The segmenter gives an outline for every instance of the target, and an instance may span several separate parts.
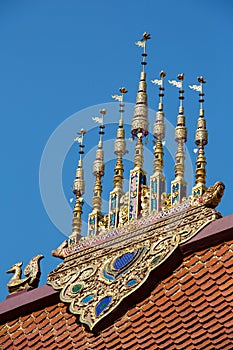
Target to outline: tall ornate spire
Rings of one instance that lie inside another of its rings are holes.
[[[206,185],[205,187],[206,181],[206,161],[204,149],[208,142],[208,133],[206,127],[206,120],[204,116],[204,111],[203,106],[204,100],[203,85],[207,81],[202,77],[198,77],[198,81],[201,85],[193,85],[189,87],[194,90],[199,92],[199,101],[200,105],[198,123],[196,132],[195,137],[195,142],[198,147],[198,155],[196,161],[196,184],[193,189],[193,197],[200,196],[206,191]]]
[[[136,137],[137,139],[135,150],[134,163],[134,169],[130,172],[129,211],[129,220],[138,218],[141,213],[142,206],[141,205],[141,196],[144,186],[146,186],[146,175],[143,169],[143,137],[146,137],[148,134],[148,112],[146,84],[146,78],[145,67],[147,63],[146,60],[147,55],[146,48],[147,40],[151,39],[150,38],[150,34],[144,32],[143,36],[141,41],[136,42],[136,45],[143,48],[142,58],[142,70],[140,74],[140,79],[138,87],[138,91],[136,97],[136,104],[134,110],[134,116],[132,122],[131,130],[132,138]]]
[[[117,132],[116,139],[114,143],[114,152],[117,156],[116,165],[114,171],[115,172],[114,179],[114,186],[113,191],[110,192],[109,211],[109,227],[117,227],[119,222],[119,209],[120,199],[122,195],[123,191],[123,176],[124,170],[122,158],[127,152],[126,148],[125,133],[123,120],[124,106],[125,106],[124,101],[124,96],[127,92],[126,87],[119,88],[121,95],[114,95],[111,97],[120,102],[120,111],[119,109],[120,115],[119,126]]]
[[[185,159],[184,144],[187,140],[187,129],[185,125],[184,107],[183,105],[184,95],[183,97],[184,92],[183,87],[184,74],[182,73],[177,76],[178,81],[175,80],[169,81],[170,84],[178,88],[179,88],[179,99],[180,103],[179,108],[179,113],[177,117],[177,125],[175,131],[175,139],[177,143],[177,149],[175,161],[175,168],[174,166],[175,174],[175,179],[171,183],[171,204],[173,205],[178,204],[182,202],[183,198],[186,198],[187,186],[184,177],[185,166],[184,163]]]
[[[84,173],[83,166],[82,156],[84,153],[83,148],[84,150],[84,135],[87,133],[84,129],[80,129],[82,130],[76,134],[80,135],[74,140],[79,143],[79,149],[80,147],[79,153],[80,157],[78,162],[78,166],[76,170],[76,176],[73,185],[73,192],[76,198],[75,203],[74,210],[73,208],[72,230],[72,234],[69,238],[69,245],[75,244],[80,238],[81,236],[81,231],[82,221],[81,217],[82,213],[83,200],[82,196],[83,196],[85,189]]]
[[[96,122],[100,123],[99,130],[100,139],[99,137],[98,149],[96,151],[96,158],[93,164],[93,174],[95,177],[95,181],[92,202],[92,213],[89,214],[88,229],[88,234],[92,235],[98,233],[98,226],[100,219],[102,219],[101,207],[102,205],[102,178],[104,174],[104,166],[105,168],[104,159],[103,142],[102,138],[104,134],[104,116],[106,113],[106,109],[100,110],[101,118],[97,117],[91,118]]]
[[[136,42],[136,45],[143,48],[142,58],[143,57],[141,64],[142,66],[142,70],[140,75],[140,79],[138,87],[138,91],[136,97],[136,104],[134,110],[134,116],[132,122],[131,131],[133,139],[136,137],[138,138],[135,150],[134,165],[142,168],[143,164],[143,149],[142,138],[148,135],[148,114],[147,97],[147,93],[146,89],[147,87],[146,80],[145,65],[147,64],[146,59],[147,55],[146,50],[146,42],[150,39],[150,35],[145,32],[142,37],[141,41]]]
[[[155,211],[157,212],[161,210],[165,197],[166,186],[166,182],[165,178],[163,174],[163,154],[164,156],[163,147],[163,140],[165,136],[165,128],[163,107],[164,87],[164,79],[166,74],[163,70],[160,74],[160,80],[157,79],[150,81],[154,84],[159,85],[159,98],[160,98],[158,106],[158,110],[156,114],[156,119],[153,128],[153,135],[156,141],[154,148],[154,174],[150,178],[150,192],[151,196],[150,205],[150,211]]]

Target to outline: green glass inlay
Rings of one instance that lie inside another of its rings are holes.
[[[160,259],[160,255],[156,257],[152,260],[152,264],[156,264]]]
[[[82,288],[82,285],[81,284],[77,284],[79,285],[75,285],[72,289],[72,292],[75,293],[79,292]]]

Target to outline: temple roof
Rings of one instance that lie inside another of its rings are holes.
[[[179,248],[183,256],[183,262],[173,271],[167,269],[167,276],[154,286],[152,292],[146,295],[142,293],[141,300],[134,305],[124,314],[97,332],[92,332],[78,321],[76,316],[68,312],[66,304],[59,302],[58,293],[48,286],[43,286],[35,290],[21,292],[10,296],[0,304],[0,339],[2,349],[23,349],[30,348],[37,349],[55,347],[65,349],[114,349],[118,348],[127,349],[133,348],[148,349],[206,349],[210,348],[219,349],[232,349],[233,343],[233,315],[232,311],[233,303],[233,298],[232,294],[233,282],[232,276],[233,272],[233,214],[212,222],[189,241],[182,244]]]

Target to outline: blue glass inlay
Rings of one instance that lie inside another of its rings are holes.
[[[108,296],[104,298],[97,304],[95,312],[97,317],[104,311],[111,302],[112,301],[112,297],[110,296]]]
[[[111,202],[111,209],[115,209],[116,207],[116,197],[117,199],[116,195],[112,197]]]
[[[110,217],[110,226],[115,226],[115,224],[116,214],[114,213],[115,214],[111,214]]]
[[[132,286],[138,283],[139,282],[135,279],[132,279],[128,281],[126,285],[128,286]]]
[[[115,280],[115,277],[111,275],[107,274],[106,270],[104,268],[103,273],[104,277],[109,280],[111,281]]]
[[[114,265],[113,265],[116,270],[120,270],[128,264],[134,257],[136,253],[135,251],[132,253],[127,253],[123,255],[115,260]]]
[[[84,304],[85,303],[87,303],[91,301],[94,297],[94,296],[95,295],[92,294],[88,295],[84,298],[83,298],[81,302]]]
[[[156,192],[157,182],[158,181],[153,181],[152,184],[152,192],[155,193]]]
[[[172,186],[172,191],[175,192],[173,191],[178,191],[179,189],[179,184],[176,184]]]
[[[156,210],[157,208],[157,203],[156,199],[152,199],[151,203],[152,205],[152,210]]]
[[[91,217],[89,221],[90,225],[96,224],[95,223],[95,217]]]
[[[140,172],[140,175],[139,180],[140,184],[143,184],[144,178],[143,180],[143,176]]]

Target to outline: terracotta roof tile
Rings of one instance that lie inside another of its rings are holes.
[[[181,278],[179,282],[181,284],[181,288],[182,290],[184,286],[185,289],[187,289],[186,286],[186,284],[191,282],[191,284],[193,280],[193,276],[189,273],[189,269],[187,273],[184,277]]]
[[[205,263],[209,261],[209,260],[213,258],[213,251],[210,247],[210,249],[208,249],[203,252],[200,252],[202,251],[196,253],[196,255],[201,255],[201,261],[203,261]]]
[[[233,293],[228,294],[230,295],[225,295],[224,298],[227,302],[232,303],[233,301]],[[222,293],[223,295],[225,294],[223,293]]]
[[[186,341],[184,341],[180,344],[175,344],[177,345],[173,348],[171,349],[178,350],[197,350],[194,346],[195,345],[191,344],[191,338]],[[199,350],[201,349],[197,349]]]
[[[171,301],[174,297],[177,298],[177,296],[173,295],[171,296],[171,300],[167,300],[164,304],[160,305],[159,310],[161,312],[169,311],[173,305],[172,301]]]
[[[202,328],[202,324],[201,326],[200,322],[197,322],[197,323],[190,325],[188,326],[190,327],[186,327],[184,323],[184,327],[185,327],[187,333],[192,337],[195,333],[196,336],[198,336],[199,332]]]
[[[21,335],[16,338],[15,338],[13,342],[15,347],[20,347],[20,346],[23,342],[25,345],[26,341],[25,336],[22,332]]]
[[[40,328],[40,333],[43,337],[43,335],[49,333],[53,330],[53,326],[50,324],[48,324],[48,325],[41,329]]]
[[[205,314],[203,312],[203,316],[201,317],[200,318],[202,323],[205,323],[211,325],[213,321],[215,318],[215,313],[213,312]]]
[[[6,341],[2,342],[1,343],[2,350],[9,349],[13,349],[13,342],[11,338],[10,339],[8,335],[8,339]]]
[[[61,341],[57,342],[57,344],[58,348],[63,349],[69,350],[73,350],[74,349],[72,344],[71,343],[67,343],[67,340],[62,341],[64,342],[59,342]]]
[[[35,320],[33,316],[31,315],[27,320],[22,322],[22,320],[21,323],[22,324],[24,329],[25,329],[31,325],[32,324],[34,324]],[[19,319],[20,321],[21,319],[20,317]],[[20,324],[18,321],[18,325]]]
[[[23,329],[23,333],[27,335],[33,332],[34,332],[35,328],[35,324],[33,323],[32,322],[29,326]]]
[[[210,339],[212,340],[213,344],[218,343],[218,341],[219,337],[224,335],[225,333],[224,328],[217,325],[214,326],[210,328],[208,332],[209,334]]]
[[[61,313],[57,313],[59,314],[53,316],[51,319],[51,323],[55,328],[56,324],[60,323],[58,322],[63,320],[63,315]]]
[[[33,340],[38,338],[39,336],[40,338],[40,335],[37,329],[35,327],[35,330],[27,335],[27,339],[29,340]],[[49,335],[50,337],[50,334],[45,334],[44,337],[48,336]]]
[[[212,302],[216,301],[219,297],[220,294],[218,290],[214,290],[216,291],[211,293],[212,294],[206,295],[206,299],[210,305],[211,301]]]
[[[154,327],[154,325],[158,325],[163,322],[161,318],[161,315],[160,314],[156,309],[154,314],[151,314],[151,316],[147,316],[145,320],[143,317],[142,322],[143,322],[150,325],[150,327]],[[132,325],[133,329],[134,327],[134,322]]]
[[[183,277],[184,278],[186,276],[189,271],[190,270],[186,267],[188,266],[181,266],[179,270],[177,270],[176,275],[177,278],[179,282],[180,283]]]
[[[233,324],[233,316],[232,309],[228,308],[229,309],[224,310],[221,315],[221,313],[216,314],[216,317],[221,324],[225,326],[224,327],[228,328],[232,328]]]
[[[136,333],[140,332],[146,328],[148,328],[148,324],[150,324],[150,321],[149,321],[143,317],[143,318],[138,321],[139,322],[134,322],[130,325],[133,327],[135,333]],[[154,317],[151,319],[154,320]]]
[[[132,338],[134,339],[129,342],[125,343],[122,343],[121,345],[122,349],[128,349],[126,350],[133,349],[137,349],[137,342],[135,338]]]
[[[156,346],[155,340],[153,338],[149,338],[151,339],[147,339],[142,345],[141,343],[141,349],[154,349],[158,348]]]
[[[191,265],[190,268],[190,272],[194,275],[201,270],[203,270],[203,264],[204,266],[203,262],[199,261],[194,265]]]
[[[229,327],[228,329],[228,326],[225,330],[226,335],[227,333],[228,338],[232,340],[233,342],[233,336],[232,327]]]
[[[170,335],[166,332],[164,332],[164,333],[160,335],[160,336],[156,338],[156,344],[165,346],[165,344],[167,348],[168,346],[168,345],[173,343]]]
[[[228,288],[230,289],[226,289],[222,291],[221,292],[225,299],[226,299],[227,296],[232,296],[232,288]]]
[[[210,267],[209,268],[208,270],[210,274],[216,274],[217,270],[218,272],[219,270],[221,275],[222,266],[224,265],[222,263],[218,261],[217,263]]]
[[[196,322],[197,322],[197,314],[192,308],[191,310],[182,316],[182,323],[180,324],[189,325],[187,324],[192,324]]]
[[[131,308],[127,313],[129,317],[130,315],[130,317],[137,313],[138,311],[139,310],[135,307]]]
[[[137,311],[137,313],[133,315],[130,319],[132,320],[130,321],[135,321],[142,317],[143,317],[143,312],[141,311]]]
[[[40,343],[32,343],[30,347],[28,347],[32,349],[35,350],[39,350],[43,349],[42,344]],[[27,347],[23,349],[27,349],[29,348]],[[46,347],[47,349],[49,348],[47,347]],[[52,350],[52,347],[51,348]]]
[[[215,255],[218,257],[222,257],[224,254],[228,252],[229,248],[228,244],[223,244],[225,245],[220,244],[222,245],[217,246],[215,251]]]
[[[219,284],[219,287],[220,291],[224,291],[230,289],[232,289],[233,285],[233,280],[231,277],[230,279],[226,279],[226,281],[221,284]]]
[[[228,262],[229,264],[229,262],[231,263],[230,266],[232,265],[232,258],[233,254],[231,250],[230,252],[229,249],[227,252],[220,257],[221,262],[223,262],[226,267]]]
[[[47,318],[45,319],[40,323],[37,325],[37,326],[39,330],[40,331],[50,324],[49,318],[48,320]]]
[[[18,321],[10,324],[9,322],[8,325],[9,329],[11,333],[13,333],[17,331],[17,329],[18,331],[20,327],[20,323]],[[31,323],[30,321],[29,325]]]

